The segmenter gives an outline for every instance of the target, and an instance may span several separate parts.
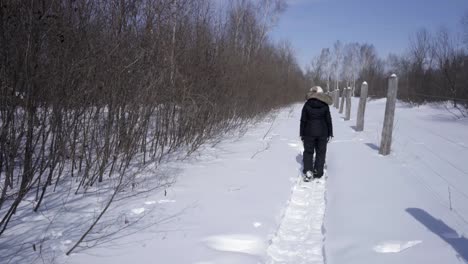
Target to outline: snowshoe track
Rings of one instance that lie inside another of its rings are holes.
[[[277,232],[270,245],[267,250],[269,259],[266,263],[273,264],[307,264],[324,263],[323,248],[323,240],[322,228],[326,202],[325,201],[326,182],[325,179],[326,175],[320,179],[314,179],[309,182],[304,182],[302,177],[297,177],[299,178],[292,191],[292,194]]]

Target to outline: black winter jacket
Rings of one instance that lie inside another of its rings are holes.
[[[310,98],[304,105],[301,116],[300,125],[300,138],[321,137],[333,137],[333,132],[332,121],[329,107],[326,103],[314,98]]]

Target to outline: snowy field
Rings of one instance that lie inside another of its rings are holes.
[[[385,105],[385,100],[371,101],[366,112],[365,132],[357,133],[352,128],[354,120],[345,123],[335,114],[336,137],[330,148],[328,159],[330,176],[328,181],[327,212],[325,221],[326,237],[326,259],[328,264],[339,263],[468,263],[468,251],[468,184],[468,119],[454,121],[453,116],[442,107],[426,106],[411,108],[403,104],[397,106],[394,128],[392,154],[386,157],[378,156],[378,149]]]
[[[252,127],[241,138],[229,138],[214,146],[206,146],[188,160],[170,162],[159,168],[177,180],[163,191],[143,195],[119,204],[119,211],[131,219],[141,219],[123,237],[117,234],[105,243],[64,258],[63,253],[72,243],[57,229],[47,231],[54,247],[47,252],[54,255],[35,258],[35,263],[46,263],[53,258],[57,263],[80,264],[152,264],[156,263],[193,264],[255,264],[259,263],[280,264],[323,263],[334,264],[417,263],[434,264],[468,263],[468,120],[454,120],[453,116],[442,107],[433,106],[411,107],[400,103],[397,108],[392,155],[382,157],[378,153],[385,103],[385,99],[368,102],[364,132],[355,132],[355,108],[350,121],[345,121],[333,107],[334,138],[329,145],[327,156],[327,179],[304,184],[299,178],[302,164],[302,146],[298,133],[301,104],[283,109],[277,114]],[[9,263],[27,263],[21,260],[32,258],[17,258]],[[37,216],[30,222],[39,221],[41,217]],[[357,106],[357,100],[353,100],[353,107]]]

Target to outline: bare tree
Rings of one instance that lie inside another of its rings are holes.
[[[428,29],[423,28],[416,32],[414,36],[410,38],[410,53],[416,67],[421,70],[426,70],[432,66],[432,61],[434,53],[432,45],[432,38],[431,34],[426,30]]]
[[[328,48],[324,48],[326,49],[322,49],[320,55],[316,56],[311,62],[308,70],[306,74],[308,78],[312,85],[322,85],[326,84],[328,89],[329,85],[329,80],[331,73],[331,68],[330,53]]]
[[[461,20],[462,31],[463,35],[459,36],[449,33],[447,29],[442,28],[433,34],[423,27],[410,37],[408,50],[400,55],[390,54],[385,61],[378,57],[375,47],[371,44],[350,43],[343,45],[338,41],[334,43],[330,69],[337,88],[340,80],[345,82],[344,87],[350,86],[354,88],[356,81],[369,82],[369,97],[382,97],[386,95],[387,78],[389,74],[397,73],[399,77],[399,99],[416,104],[427,102],[440,102],[450,100],[461,115],[466,115],[466,110],[459,107],[460,103],[468,107],[468,80],[466,72],[468,72],[468,58],[466,54],[468,25],[468,13],[466,13]],[[316,83],[322,82],[326,79],[325,74],[327,68],[320,56],[316,56],[313,60],[307,73],[308,79]]]
[[[270,30],[277,24],[280,14],[286,10],[287,4],[286,0],[259,0],[257,6],[257,13],[261,14],[260,27],[260,33],[259,35],[260,39],[257,45],[257,51],[265,41],[265,39]]]
[[[468,50],[468,9],[463,16],[461,20],[462,34],[463,41],[465,45],[465,49],[466,47]]]
[[[445,28],[441,28],[437,33],[433,43],[434,54],[436,59],[437,67],[441,71],[443,78],[443,84],[449,91],[451,97],[454,98],[453,103],[454,107],[457,107],[457,99],[459,96],[459,90],[461,87],[461,79],[465,76],[466,72],[463,72],[464,60],[465,55],[463,51],[457,43],[457,40],[450,36],[449,31]]]
[[[268,33],[285,7],[284,0],[267,0],[260,2],[268,8],[262,9],[258,2],[247,0],[234,1],[226,9],[216,10],[209,0],[115,0],[111,1],[65,0],[24,1],[4,0],[0,9],[0,132],[0,241],[26,198],[34,201],[33,211],[40,213],[55,192],[63,190],[63,182],[71,182],[67,190],[78,199],[86,199],[86,195],[96,194],[108,188],[109,202],[96,218],[88,219],[91,224],[69,253],[79,246],[99,223],[113,201],[122,197],[124,190],[135,190],[136,179],[127,173],[129,166],[160,162],[170,154],[182,150],[188,156],[203,144],[229,131],[244,127],[251,119],[260,117],[274,109],[302,99],[306,82],[290,46],[283,43],[277,44],[268,39]]]

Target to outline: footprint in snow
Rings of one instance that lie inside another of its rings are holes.
[[[412,241],[388,241],[382,242],[373,248],[375,252],[380,253],[398,253],[421,243],[423,242],[419,240],[414,240]]]
[[[240,186],[236,187],[233,186],[228,188],[228,192],[233,192],[241,190],[245,187],[244,186]]]
[[[159,200],[158,203],[158,204],[171,203],[175,203],[176,201],[177,200],[173,200],[161,199],[163,200]]]
[[[145,210],[145,208],[136,208],[131,210],[132,212],[133,213],[137,215],[138,215],[144,212]]]
[[[303,148],[302,144],[298,143],[288,143],[288,147],[289,146],[294,149],[301,151],[303,151]]]
[[[177,201],[175,200],[162,199],[162,200],[155,201],[153,200],[149,201],[145,201],[144,204],[147,205],[153,205],[157,203],[157,204],[174,203]],[[139,208],[142,209],[144,208]],[[134,210],[136,210],[135,208]]]
[[[261,255],[265,252],[266,248],[265,241],[258,237],[250,235],[240,234],[233,234],[231,235],[212,236],[204,239],[203,242],[210,248],[219,251],[241,253],[252,255]]]

